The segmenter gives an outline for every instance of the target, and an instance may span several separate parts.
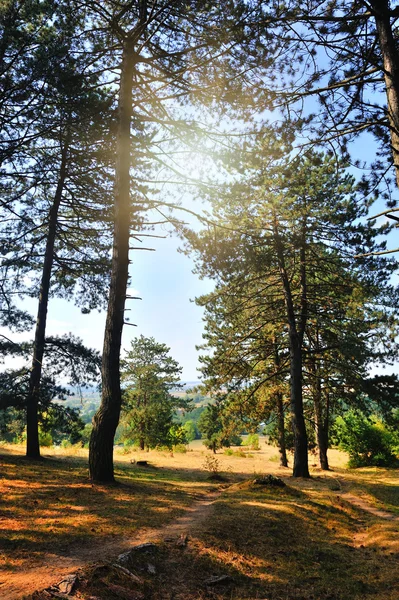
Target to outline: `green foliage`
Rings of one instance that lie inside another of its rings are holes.
[[[186,438],[188,442],[190,442],[196,439],[200,439],[201,436],[197,426],[194,422],[193,420],[189,420],[184,423],[183,428],[186,434]]]
[[[181,444],[174,445],[173,448],[173,452],[184,454],[187,453],[187,447],[183,444],[179,443]]]
[[[348,452],[350,459],[349,465],[353,467],[372,466],[393,466],[398,464],[399,444],[399,436],[398,432],[389,427],[382,421],[374,417],[367,417],[359,411],[349,411],[342,417],[338,417],[335,422],[334,429],[334,434],[340,448]]]
[[[276,419],[272,419],[265,427],[263,431],[263,435],[268,436],[269,443],[275,446],[279,446],[279,438],[278,423]],[[285,442],[286,450],[290,451],[294,451],[294,437],[290,415],[285,416]],[[316,433],[315,429],[312,423],[309,420],[306,424],[308,443],[308,449],[311,453],[315,453],[317,448]]]
[[[190,409],[190,400],[173,396],[170,391],[179,387],[181,369],[176,361],[169,356],[169,348],[164,344],[157,343],[154,338],[147,338],[141,336],[132,341],[131,348],[122,362],[122,380],[127,383],[123,396],[123,415],[122,422],[125,427],[124,437],[134,439],[141,449],[165,446],[171,448],[175,445],[187,443],[186,432],[180,424],[174,422],[174,416],[177,408]]]
[[[259,435],[257,434],[249,434],[246,441],[246,445],[250,447],[251,450],[260,450],[259,439]]]
[[[47,447],[51,447],[53,444],[53,440],[50,432],[43,431],[40,427],[39,429],[39,440],[40,446]]]
[[[80,441],[84,423],[79,417],[80,405],[73,408],[67,405],[67,401],[71,394],[70,387],[55,383],[62,377],[68,377],[68,385],[82,388],[98,381],[101,360],[99,352],[86,347],[79,338],[70,334],[63,336],[54,336],[46,338],[45,347],[46,351],[44,364],[46,369],[46,374],[42,378],[38,398],[38,421],[43,432],[50,434],[54,443],[59,444],[64,439],[68,439],[73,444]],[[14,440],[21,441],[26,422],[26,401],[29,391],[29,369],[25,367],[18,369],[3,371],[0,375],[0,412],[0,436],[8,441]],[[8,355],[28,360],[32,351],[32,343],[25,342],[20,344],[13,344],[8,350]]]
[[[88,448],[89,443],[92,430],[92,425],[91,423],[86,423],[88,424],[85,424],[83,430],[82,428],[80,440],[83,447]]]
[[[230,443],[229,439],[224,430],[220,407],[216,405],[209,405],[200,417],[198,424],[198,428],[204,438],[203,441],[204,445],[215,453],[219,449],[223,447],[229,447]]]
[[[232,448],[227,448],[226,450],[225,448],[224,454],[228,456],[235,456],[241,458],[252,458],[253,456],[254,455],[248,454],[246,454],[242,449],[236,450],[230,449]]]
[[[302,152],[287,161],[290,149],[265,136],[246,149],[245,175],[237,182],[229,183],[212,198],[212,218],[221,226],[187,234],[189,248],[195,253],[198,273],[215,281],[215,290],[196,300],[205,310],[204,354],[200,358],[206,388],[215,393],[224,390],[232,411],[252,423],[267,420],[279,411],[282,398],[290,398],[295,435],[287,442],[296,445],[294,468],[296,474],[308,475],[306,446],[309,438],[309,449],[314,448],[314,418],[312,402],[318,400],[320,432],[323,424],[328,423],[327,412],[338,397],[359,396],[372,363],[393,361],[399,350],[395,340],[399,330],[399,322],[395,316],[396,293],[390,281],[395,262],[380,256],[369,256],[353,261],[353,254],[378,252],[385,248],[378,238],[378,229],[364,221],[366,207],[344,162],[338,163],[330,157],[316,152]],[[272,148],[278,157],[267,159]]]
[[[233,446],[241,446],[243,442],[243,440],[241,436],[237,434],[234,433],[229,436],[230,444]]]
[[[184,425],[187,421],[191,421],[195,424],[198,430],[198,422],[200,418],[202,413],[206,410],[206,406],[201,406],[194,408],[190,408],[189,412],[185,411],[181,412],[180,410],[177,416],[178,421]]]

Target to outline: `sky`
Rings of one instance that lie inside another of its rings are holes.
[[[156,252],[142,251],[132,251],[131,258],[129,295],[140,296],[142,300],[127,300],[127,309],[126,316],[136,327],[124,325],[122,349],[128,349],[131,339],[140,335],[155,337],[156,341],[167,344],[170,348],[170,354],[182,366],[182,381],[195,382],[199,380],[197,345],[202,343],[203,320],[203,309],[195,304],[194,299],[200,295],[208,292],[214,287],[211,281],[201,281],[197,275],[193,273],[194,264],[191,258],[177,251],[183,242],[175,236],[171,236],[164,230],[155,233],[166,235],[165,239],[147,239],[143,245],[153,247]],[[82,314],[79,308],[64,300],[52,298],[49,304],[47,328],[47,335],[62,335],[70,332],[81,338],[86,345],[101,351],[102,347],[105,321],[105,312],[93,311],[89,314]],[[376,148],[374,141],[370,135],[363,135],[352,146],[352,154],[357,158],[371,162]],[[33,332],[21,334],[11,333],[6,328],[0,328],[0,332],[16,342],[33,338]],[[23,307],[35,316],[37,308],[36,301],[32,299],[24,302]],[[391,236],[388,247],[393,248],[399,247],[399,232],[397,228]],[[192,210],[200,212],[203,207],[196,204],[195,200],[189,196],[184,201]],[[372,209],[371,214],[375,214],[385,209],[383,201],[378,201]],[[197,173],[195,162],[190,165],[192,175],[200,174],[201,168],[201,159],[199,161]],[[359,177],[362,173],[357,169],[352,169],[355,176]],[[5,367],[12,366],[10,361],[6,360]]]
[[[182,381],[195,382],[199,380],[197,345],[201,344],[203,327],[203,309],[195,304],[194,298],[213,289],[212,281],[201,281],[197,275],[193,273],[194,264],[192,258],[177,252],[182,243],[177,237],[168,235],[166,231],[157,231],[168,236],[164,239],[146,239],[144,246],[153,247],[155,251],[133,251],[131,255],[132,263],[130,267],[131,282],[127,294],[141,297],[143,300],[128,300],[126,317],[138,327],[124,325],[122,349],[127,349],[134,337],[141,335],[154,338],[170,347],[170,354],[183,368]],[[47,331],[47,335],[60,335],[71,332],[81,338],[86,345],[101,351],[102,347],[105,321],[105,312],[93,311],[89,314],[82,314],[79,308],[64,300],[52,298],[49,305]],[[0,327],[0,332],[15,341],[30,338],[29,334],[16,334]],[[359,142],[357,154],[370,158],[371,147]],[[399,247],[399,233],[397,229],[391,236],[389,247]],[[23,305],[34,316],[37,310],[36,301],[30,300]],[[384,209],[384,203],[376,203],[375,213]],[[191,200],[190,207],[196,209],[195,203]]]
[[[154,337],[158,342],[166,343],[171,349],[170,354],[183,367],[182,380],[191,382],[198,381],[196,345],[201,344],[202,338],[202,319],[203,309],[195,305],[194,298],[212,289],[212,282],[202,281],[191,272],[194,266],[190,258],[178,252],[181,242],[177,237],[168,237],[164,239],[153,239],[145,243],[156,251],[134,251],[131,256],[133,263],[130,268],[131,282],[128,295],[140,296],[143,300],[128,300],[126,305],[129,310],[126,315],[137,327],[124,325],[122,349],[127,349],[134,337],[141,335]],[[62,335],[70,332],[80,337],[87,346],[100,350],[102,349],[105,320],[105,312],[93,311],[89,314],[82,314],[79,308],[62,299],[52,298],[49,304],[47,327],[47,335]],[[22,334],[10,333],[6,328],[0,328],[0,332],[16,342],[30,337],[27,333]],[[36,313],[36,302],[30,299],[22,305],[32,314]]]

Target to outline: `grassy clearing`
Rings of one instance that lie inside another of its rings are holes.
[[[399,471],[376,468],[353,470],[343,468],[347,457],[332,450],[330,457],[333,470],[327,474],[314,467],[311,480],[292,480],[289,470],[277,466],[275,449],[262,445],[260,450],[244,457],[220,453],[216,455],[220,472],[228,477],[230,486],[215,503],[206,520],[191,526],[188,547],[178,547],[173,539],[160,544],[155,554],[138,562],[134,570],[144,582],[129,592],[129,583],[121,575],[107,568],[76,591],[75,597],[84,600],[95,597],[104,600],[116,600],[122,597],[153,600],[225,599],[312,600],[397,600],[399,596],[398,560],[399,556],[399,521],[378,518],[350,504],[341,494],[348,491],[366,500],[372,505],[399,515]],[[74,555],[79,548],[100,547],[112,538],[119,543],[142,528],[159,528],[172,520],[213,487],[203,466],[209,453],[196,443],[190,452],[179,454],[149,452],[117,455],[116,472],[120,486],[93,486],[87,480],[86,456],[65,457],[60,450],[54,451],[42,464],[28,462],[21,456],[9,453],[2,456],[0,491],[4,500],[1,516],[2,531],[0,538],[5,573],[25,569],[30,560],[40,562],[49,550],[57,556]],[[288,486],[281,488],[253,484],[254,475],[272,473],[284,478]],[[231,581],[214,586],[205,583],[211,576],[230,575]],[[129,463],[132,458],[149,460],[152,467],[139,469]],[[148,562],[155,567],[155,573],[148,573]]]
[[[87,462],[84,457],[71,457],[51,455],[41,462],[28,461],[20,454],[2,447],[0,465],[0,492],[2,500],[0,512],[0,566],[7,570],[23,569],[41,562],[48,552],[65,556],[72,556],[77,546],[100,547],[111,539],[131,537],[139,528],[159,528],[174,518],[211,487],[204,472],[196,475],[189,471],[180,473],[163,468],[138,469],[126,462],[116,463],[117,486],[92,485],[88,479]]]
[[[369,535],[365,538],[356,538],[367,529],[361,515],[329,490],[328,481],[321,480],[297,487],[276,488],[242,484],[231,487],[216,504],[213,514],[202,531],[196,532],[186,552],[168,551],[169,573],[184,573],[184,583],[175,582],[180,591],[175,597],[181,600],[191,598],[267,598],[271,600],[295,599],[312,600],[342,600],[370,598],[377,600],[393,600],[399,598],[399,585],[397,569],[399,550],[397,544],[399,523],[384,523],[377,536]],[[204,583],[211,574],[232,576],[232,582],[221,589],[213,589],[211,594]],[[396,537],[396,548],[388,544],[390,536]]]

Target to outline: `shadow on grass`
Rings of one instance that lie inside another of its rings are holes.
[[[286,490],[262,490],[246,489],[228,493],[216,503],[213,515],[203,526],[202,531],[195,533],[187,551],[182,553],[172,549],[166,559],[165,572],[171,573],[171,585],[178,589],[177,598],[200,598],[204,597],[237,599],[252,598],[316,600],[351,600],[355,599],[392,600],[399,598],[399,583],[397,573],[397,558],[375,546],[366,548],[354,547],[355,520],[338,507],[308,499],[305,494],[294,499]],[[232,583],[211,588],[211,593],[205,582],[213,575],[230,575]]]
[[[162,469],[150,470],[117,466],[116,473],[121,484],[108,486],[94,485],[88,480],[86,461],[78,458],[66,459],[46,459],[42,461],[31,461],[19,456],[1,455],[1,474],[0,489],[2,500],[0,508],[0,552],[3,556],[3,565],[10,569],[19,561],[50,552],[54,555],[72,556],[77,546],[93,547],[113,538],[133,536],[138,529],[161,527],[178,516],[211,486],[205,482],[202,487],[195,483],[193,477],[184,479],[185,473],[172,472]]]

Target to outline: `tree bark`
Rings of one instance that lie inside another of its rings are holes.
[[[113,457],[113,448],[115,432],[119,422],[121,406],[120,367],[120,354],[128,277],[130,224],[131,220],[130,185],[131,145],[132,94],[133,74],[135,65],[133,45],[125,41],[122,59],[120,82],[115,180],[115,200],[113,247],[110,287],[102,359],[102,399],[100,407],[93,419],[93,427],[89,449],[89,463],[90,479],[99,482],[114,482]]]
[[[280,465],[284,467],[288,467],[288,463],[286,450],[285,427],[284,411],[283,400],[283,395],[279,390],[276,395],[277,405],[278,433],[278,444],[280,456]],[[276,368],[276,375],[278,376],[280,368],[280,359],[277,341],[274,338],[274,360]]]
[[[302,353],[302,346],[297,337],[290,336],[290,395],[292,418],[292,425],[294,437],[294,456],[293,477],[310,477],[308,466],[308,442],[303,410],[302,377],[303,360]]]
[[[317,434],[317,440],[319,452],[319,456],[320,466],[322,470],[329,470],[328,455],[327,457],[328,447],[328,430],[325,426],[324,422],[320,403],[317,407],[315,403],[316,428]]]
[[[391,22],[390,8],[388,0],[371,0],[370,3],[373,9],[383,63],[387,102],[387,109],[390,129],[391,145],[392,152],[397,184],[399,188],[399,56],[398,47],[393,34]]]
[[[285,430],[284,410],[283,403],[283,396],[281,392],[277,392],[277,402],[278,424],[278,442],[280,457],[280,465],[284,467],[288,467],[288,462],[286,449]]]
[[[329,470],[328,457],[327,458],[328,446],[328,419],[323,419],[322,392],[319,369],[317,365],[318,361],[315,360],[312,369],[314,378],[313,389],[313,401],[315,413],[316,432],[319,455],[320,466],[322,470]]]
[[[38,406],[45,342],[45,337],[49,295],[52,268],[54,259],[54,248],[57,230],[58,213],[67,174],[67,157],[70,144],[67,140],[62,150],[59,177],[53,203],[49,213],[48,229],[42,274],[39,297],[38,309],[33,349],[32,365],[30,373],[27,401],[27,437],[26,456],[33,459],[40,459],[40,452],[38,422]]]
[[[302,376],[303,362],[303,356],[302,347],[304,330],[306,325],[307,310],[306,287],[306,274],[303,248],[301,251],[301,286],[302,290],[300,323],[298,329],[290,282],[285,264],[284,252],[279,234],[276,217],[275,216],[274,231],[274,236],[281,280],[283,287],[289,332],[290,374],[290,400],[292,419],[292,425],[294,437],[294,454],[293,477],[310,477],[308,465],[308,442],[303,410]]]

